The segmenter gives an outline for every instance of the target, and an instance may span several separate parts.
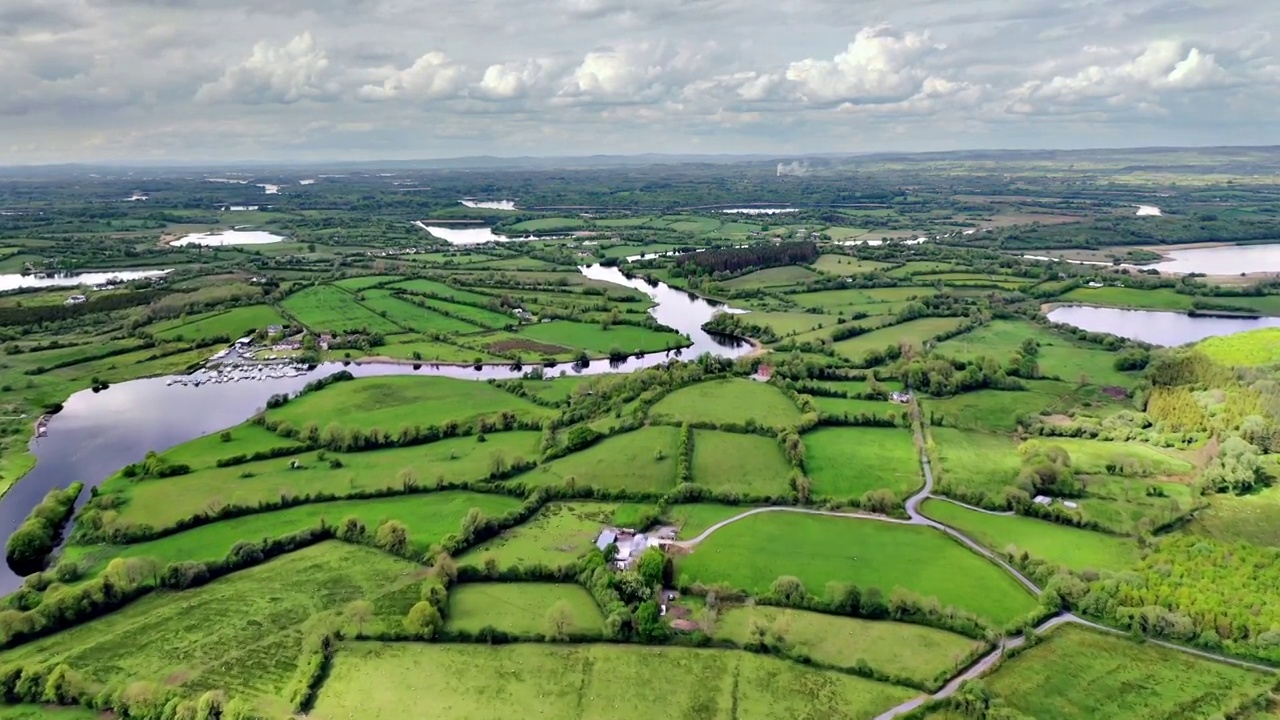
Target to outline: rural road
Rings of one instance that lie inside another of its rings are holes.
[[[904,520],[869,513],[825,511],[785,506],[755,508],[716,523],[691,540],[672,542],[673,546],[691,549],[722,528],[749,516],[767,512],[789,512],[930,527],[946,534],[1003,569],[1036,597],[1042,593],[1041,588],[1001,557],[958,530],[923,515],[919,509],[922,503],[933,496],[934,478],[920,427],[917,422],[914,427],[917,445],[921,450],[921,463],[924,480],[924,486],[905,501],[905,509],[910,519]],[[1006,651],[1019,647],[1025,643],[1025,637],[1019,635],[1003,639],[991,652],[974,662],[935,693],[921,695],[881,713],[874,720],[890,720],[910,712],[927,702],[946,698],[955,693],[965,681],[980,677],[995,666]],[[1166,641],[1149,638],[1145,642],[1192,655],[1249,669],[1275,673],[1275,668],[1184,646]],[[1113,634],[1126,636],[1125,632],[1064,612],[1047,619],[1035,628],[1036,632],[1043,633],[1063,624],[1070,623]],[[1016,513],[988,511],[946,498],[938,498],[975,511],[1004,516]]]

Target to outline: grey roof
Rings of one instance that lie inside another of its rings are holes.
[[[607,529],[602,531],[596,542],[596,547],[602,551],[615,541],[617,536],[617,532],[611,529]]]

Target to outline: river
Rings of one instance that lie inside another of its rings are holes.
[[[84,389],[65,400],[64,409],[50,420],[47,437],[32,439],[30,446],[38,464],[0,499],[0,535],[6,540],[49,490],[79,480],[87,485],[80,504],[88,500],[88,491],[127,464],[141,460],[149,450],[160,450],[243,423],[262,407],[272,394],[298,392],[306,383],[345,368],[357,376],[398,375],[434,375],[477,380],[517,378],[524,372],[505,366],[483,366],[478,370],[470,366],[384,363],[325,363],[303,376],[196,386],[168,384],[168,377],[145,378],[117,384],[97,393]],[[641,290],[656,302],[650,313],[659,321],[691,339],[692,345],[680,351],[658,352],[620,362],[597,360],[582,368],[565,363],[547,370],[548,375],[627,373],[680,358],[691,359],[705,353],[735,358],[751,352],[753,346],[740,339],[710,334],[700,328],[719,310],[730,309],[660,282],[654,286],[640,279],[628,279],[617,268],[596,266],[578,268],[587,277]],[[0,596],[20,587],[21,578],[0,562]]]
[[[1203,248],[1159,250],[1167,259],[1148,266],[1164,273],[1202,273],[1208,275],[1238,275],[1242,273],[1280,272],[1280,243],[1259,245],[1235,245]]]
[[[1209,337],[1227,335],[1269,327],[1280,327],[1280,317],[1242,318],[1191,316],[1184,313],[1081,306],[1063,306],[1050,311],[1047,316],[1053,322],[1071,325],[1088,331],[1108,333],[1156,345],[1171,347],[1199,341]]]

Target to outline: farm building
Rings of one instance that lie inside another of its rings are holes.
[[[604,528],[597,539],[596,546],[603,551],[610,545],[616,546],[617,551],[614,557],[614,564],[619,569],[627,569],[648,547],[657,547],[663,543],[657,538],[628,529]]]

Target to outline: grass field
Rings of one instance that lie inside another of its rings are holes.
[[[813,402],[821,414],[833,416],[855,418],[861,416],[866,416],[878,418],[891,419],[897,424],[904,427],[910,424],[909,412],[905,406],[881,400],[851,399],[836,397],[813,396]]]
[[[1036,360],[1042,375],[1048,377],[1056,377],[1075,384],[1084,376],[1093,385],[1130,387],[1140,378],[1138,373],[1117,371],[1113,366],[1118,354],[1098,347],[1092,347],[1028,321],[995,320],[990,323],[939,344],[937,352],[959,359],[970,359],[985,356],[1004,364],[1019,351],[1019,347],[1026,338],[1033,338],[1041,344]]]
[[[778,718],[865,719],[914,696],[916,691],[833,672],[818,671],[775,658],[735,651],[600,645],[559,646],[539,644],[497,646],[357,643],[340,648],[311,714],[312,720],[408,720],[421,717],[421,702],[429,698],[432,720],[508,720],[516,708],[520,717],[548,720],[592,720],[629,717],[662,717],[671,720],[767,720]]]
[[[896,287],[818,291],[791,295],[790,299],[802,307],[822,309],[864,304],[898,302],[933,296],[938,293],[934,287]]]
[[[425,362],[472,364],[478,359],[482,362],[499,363],[506,362],[505,359],[485,352],[440,341],[428,340],[425,336],[408,333],[385,337],[386,344],[370,351],[366,356],[383,356],[395,359],[420,361]],[[334,352],[334,354],[349,352],[344,350]]]
[[[156,679],[192,694],[219,688],[232,688],[249,697],[268,698],[280,693],[293,675],[306,621],[317,612],[338,610],[351,600],[366,599],[374,604],[377,623],[397,623],[418,597],[419,567],[375,550],[331,542],[307,548],[183,593],[157,593],[145,597],[116,612],[0,654],[0,661],[65,663],[92,680],[124,682],[140,678]]]
[[[743,320],[752,324],[770,328],[777,334],[781,336],[821,329],[832,329],[836,326],[837,318],[827,315],[812,313],[790,312],[752,312],[746,315],[742,316]]]
[[[775,440],[759,436],[707,430],[694,430],[693,436],[694,449],[692,471],[692,482],[724,492],[734,492],[745,495],[785,495],[788,491],[788,477],[792,469]]]
[[[820,272],[843,276],[868,273],[892,267],[890,263],[868,260],[864,260],[837,254],[825,254],[820,256],[814,264],[814,268]],[[828,232],[837,229],[832,227]]]
[[[535,485],[560,485],[572,478],[577,487],[593,487],[639,491],[664,492],[674,487],[676,480],[676,455],[679,429],[667,426],[651,426],[608,438],[585,449],[542,465],[513,479],[514,482],[524,482]]]
[[[247,422],[222,432],[214,433],[183,443],[161,453],[164,459],[175,464],[188,464],[194,469],[214,468],[217,460],[241,454],[246,455],[279,447],[302,447],[295,441],[284,438],[255,423]],[[221,440],[224,432],[230,435],[230,441]]]
[[[579,218],[561,217],[550,217],[524,221],[511,226],[507,230],[514,233],[544,232],[562,230],[576,230],[585,226],[585,221]]]
[[[1194,533],[1229,543],[1243,542],[1272,547],[1280,547],[1280,486],[1272,486],[1255,493],[1242,496],[1223,494],[1211,496],[1209,507],[1197,512],[1190,529]]]
[[[554,320],[547,323],[540,323],[521,329],[520,335],[540,342],[567,347],[584,349],[595,354],[607,354],[616,349],[632,355],[638,351],[651,352],[687,346],[689,341],[676,333],[656,331],[648,328],[626,325],[615,325],[603,330],[600,325],[560,320]]]
[[[162,564],[191,560],[204,562],[223,558],[241,540],[255,542],[265,538],[276,538],[316,526],[322,520],[333,527],[350,517],[359,518],[372,533],[384,520],[398,520],[406,526],[411,545],[423,553],[450,533],[458,532],[463,520],[471,509],[478,509],[486,517],[497,517],[520,506],[520,501],[509,496],[463,492],[444,492],[367,500],[341,501],[310,504],[273,512],[255,514],[222,521],[147,542],[122,546],[68,546],[65,557],[96,573],[115,557],[148,557],[160,560]]]
[[[905,344],[921,347],[926,341],[954,329],[964,322],[964,318],[946,317],[925,317],[876,330],[835,343],[833,348],[842,356],[859,361],[870,351]]]
[[[942,418],[942,423],[949,427],[997,432],[1012,432],[1021,425],[1028,425],[1027,416],[1034,418],[1040,411],[1054,406],[1063,397],[1049,388],[1036,388],[1023,391],[1010,391],[986,389],[943,398],[922,398],[920,404],[926,418]]]
[[[900,497],[910,494],[922,484],[920,463],[911,434],[903,429],[862,427],[824,427],[810,431],[803,436],[806,449],[806,468],[812,483],[812,492],[815,496],[837,498],[857,498],[870,491],[886,488]]]
[[[406,300],[394,296],[392,291],[383,289],[370,289],[362,292],[361,304],[407,330],[415,332],[430,332],[454,334],[464,334],[482,331],[486,328],[456,318],[443,315]]]
[[[685,539],[695,537],[713,525],[721,521],[740,514],[745,511],[743,507],[706,503],[693,503],[666,506],[663,515],[664,521],[679,526],[678,538]]]
[[[336,332],[366,330],[370,332],[389,334],[400,330],[399,326],[357,303],[352,293],[330,285],[319,285],[306,288],[287,297],[282,303],[285,310],[312,331],[332,331]]]
[[[1197,348],[1216,362],[1230,366],[1246,367],[1269,366],[1280,363],[1280,328],[1268,328],[1235,334],[1209,338],[1199,343]]]
[[[792,426],[800,420],[800,411],[780,390],[767,384],[739,378],[709,381],[679,389],[669,394],[653,406],[650,413],[652,418],[675,422],[742,423],[748,419],[754,419],[759,425],[777,427]]]
[[[1074,571],[1097,570],[1122,571],[1136,566],[1140,552],[1135,542],[1130,539],[1019,516],[998,516],[972,511],[949,502],[930,499],[923,504],[923,512],[928,516],[963,532],[989,548],[999,552],[1024,551],[1032,557],[1051,562]]]
[[[102,489],[122,494],[126,502],[118,511],[120,523],[147,523],[157,527],[165,527],[218,504],[254,504],[283,495],[296,496],[320,491],[342,495],[357,491],[401,487],[400,473],[410,471],[423,486],[442,480],[452,482],[483,480],[490,474],[496,457],[510,464],[518,458],[531,459],[538,457],[540,433],[528,431],[491,433],[483,444],[474,437],[454,438],[417,446],[347,454],[329,453],[323,462],[314,455],[260,461],[232,467],[204,470],[170,478],[157,478],[135,483],[113,476]],[[329,461],[336,458],[342,462],[341,468],[331,468]],[[291,459],[300,460],[302,468],[290,468]]]
[[[25,704],[23,705],[0,705],[0,720],[102,720],[102,714],[89,708]]]
[[[206,340],[218,337],[228,337],[233,340],[270,326],[286,324],[283,316],[273,307],[266,305],[255,305],[202,314],[154,324],[147,329],[159,340],[176,342],[188,342]]]
[[[453,317],[462,319],[472,324],[487,328],[501,328],[517,325],[515,316],[472,305],[430,298],[418,298],[417,302],[428,308]]]
[[[465,423],[510,412],[525,418],[540,418],[550,415],[551,411],[485,383],[434,376],[399,376],[364,378],[338,383],[296,399],[282,407],[268,412],[268,419],[288,422],[300,428],[314,422],[323,430],[329,423],[366,430],[377,428],[394,433],[403,427],[440,425],[449,421]]]
[[[1102,288],[1076,288],[1062,295],[1059,299],[1066,302],[1126,308],[1181,311],[1186,311],[1192,309],[1193,296],[1177,293],[1171,288],[1159,288],[1147,290],[1134,288],[1104,287]]]
[[[1016,582],[996,566],[953,541],[939,531],[917,526],[779,512],[751,516],[722,528],[677,562],[677,576],[709,584],[721,581],[753,593],[765,592],[777,577],[790,574],[799,578],[810,592],[820,595],[829,581],[846,582],[862,588],[877,587],[888,596],[895,587],[903,587],[923,597],[936,597],[943,606],[955,606],[1002,625],[1032,610],[1036,602]]]
[[[371,287],[383,284],[388,284],[400,279],[398,276],[382,275],[372,275],[347,278],[336,281],[333,284],[348,290],[359,291]]]
[[[560,503],[550,503],[530,520],[505,532],[460,556],[459,562],[470,566],[481,567],[487,558],[492,557],[503,567],[535,565],[539,564],[554,567],[565,565],[575,560],[592,548],[602,528],[613,523],[619,506],[615,504],[583,502]]]
[[[1238,668],[1151,645],[1075,627],[1058,627],[1038,646],[1023,653],[984,680],[989,690],[1022,714],[1043,720],[1086,718],[1208,718],[1233,700],[1259,695],[1272,685],[1275,676]]]
[[[584,587],[574,584],[528,583],[469,583],[457,586],[450,592],[446,626],[447,630],[476,632],[488,626],[510,633],[542,635],[550,629],[548,614],[551,609],[561,603],[569,610],[570,622],[566,631],[573,635],[600,635],[604,619],[599,608]]]
[[[395,283],[391,288],[407,290],[463,303],[485,305],[494,300],[493,296],[455,288],[440,281],[418,278]]]
[[[852,668],[861,661],[882,672],[927,682],[950,669],[982,644],[977,641],[941,630],[891,621],[872,621],[783,608],[754,606],[730,609],[720,615],[714,634],[742,645],[750,641],[750,621],[755,620],[779,631],[785,638],[789,646],[819,662],[835,667]]]
[[[757,289],[790,286],[814,280],[821,279],[820,275],[806,268],[794,265],[759,270],[737,278],[723,282],[722,285],[731,289]]]

